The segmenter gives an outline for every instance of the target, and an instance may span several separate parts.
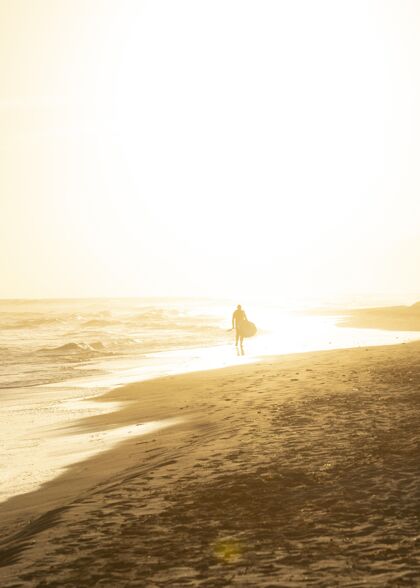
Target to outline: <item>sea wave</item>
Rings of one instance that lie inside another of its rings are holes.
[[[28,318],[18,317],[20,318],[12,317],[9,318],[5,317],[0,317],[0,329],[9,330],[30,329],[34,329],[45,326],[64,324],[66,320],[55,317],[36,317]]]
[[[199,329],[217,320],[207,315],[193,314],[174,308],[159,308],[147,307],[139,311],[121,311],[117,312],[105,311],[59,312],[52,313],[44,312],[0,312],[0,328],[6,330],[22,330],[27,329],[31,330],[44,327],[63,327],[83,329],[88,328],[102,329],[131,327],[148,328],[162,328]]]
[[[55,347],[51,347],[42,348],[37,351],[40,353],[48,353],[58,354],[77,353],[94,352],[96,351],[94,347],[86,343],[71,342]]]
[[[41,354],[64,355],[69,355],[76,354],[80,355],[93,354],[103,354],[108,355],[123,351],[126,347],[132,347],[138,344],[138,340],[131,338],[117,338],[119,339],[111,340],[106,342],[102,341],[82,342],[72,341],[53,347],[43,347],[36,350],[35,353]]]
[[[57,381],[74,376],[78,369],[89,370],[95,366],[104,366],[103,360],[127,357],[140,357],[150,352],[216,344],[226,335],[220,327],[220,314],[203,311],[207,306],[187,300],[157,300],[154,305],[150,300],[134,299],[130,300],[28,301],[0,301],[0,385],[36,385],[40,383]]]
[[[82,327],[101,327],[112,326],[116,325],[119,321],[117,321],[114,319],[89,319],[82,323],[81,324]]]

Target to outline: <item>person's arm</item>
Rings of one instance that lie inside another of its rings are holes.
[[[235,311],[232,316],[232,329],[236,328],[235,327]]]

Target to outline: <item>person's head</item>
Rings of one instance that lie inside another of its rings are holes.
[[[238,304],[237,307],[238,310],[242,310],[240,309],[242,308],[240,304]]]

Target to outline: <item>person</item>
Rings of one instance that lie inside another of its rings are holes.
[[[239,303],[232,316],[232,329],[235,329],[236,337],[235,345],[238,347],[238,343],[240,343],[240,348],[243,353],[243,339],[244,339],[242,331],[242,327],[245,321],[247,321],[246,314]]]

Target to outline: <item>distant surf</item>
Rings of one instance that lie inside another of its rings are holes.
[[[80,420],[100,413],[117,411],[118,403],[94,402],[93,398],[123,384],[180,373],[213,369],[257,361],[259,357],[325,349],[390,344],[418,338],[418,334],[366,329],[339,328],[336,322],[344,317],[331,315],[323,316],[294,312],[276,303],[244,303],[244,307],[258,328],[258,335],[245,341],[245,356],[237,356],[234,333],[230,332],[231,318],[235,305],[232,301],[177,299],[133,300],[108,300],[0,301],[0,420],[3,424],[0,434],[0,444],[10,466],[0,472],[1,491],[0,499],[27,491],[56,476],[62,468],[82,457],[87,450],[85,437],[65,433]],[[100,432],[100,450],[104,450],[114,441],[104,432]],[[57,451],[58,436],[63,450]]]
[[[0,389],[24,388],[61,382],[91,375],[114,374],[117,360],[142,361],[148,354],[180,350],[199,349],[232,344],[232,338],[227,332],[231,324],[231,315],[235,306],[233,302],[207,299],[147,299],[56,300],[0,300]],[[371,332],[367,329],[339,329],[336,324],[340,317],[303,315],[289,310],[276,303],[260,303],[246,304],[246,309],[258,325],[258,336],[248,346],[252,354],[262,355],[371,344],[375,345],[399,341],[397,332]]]
[[[180,299],[153,301],[149,299],[129,300],[110,300],[96,300],[0,301],[0,388],[29,387],[61,381],[97,372],[98,368],[94,363],[96,359],[135,357],[140,357],[147,353],[163,350],[218,344],[226,341],[226,332],[222,327],[225,313],[214,302],[188,301]]]

